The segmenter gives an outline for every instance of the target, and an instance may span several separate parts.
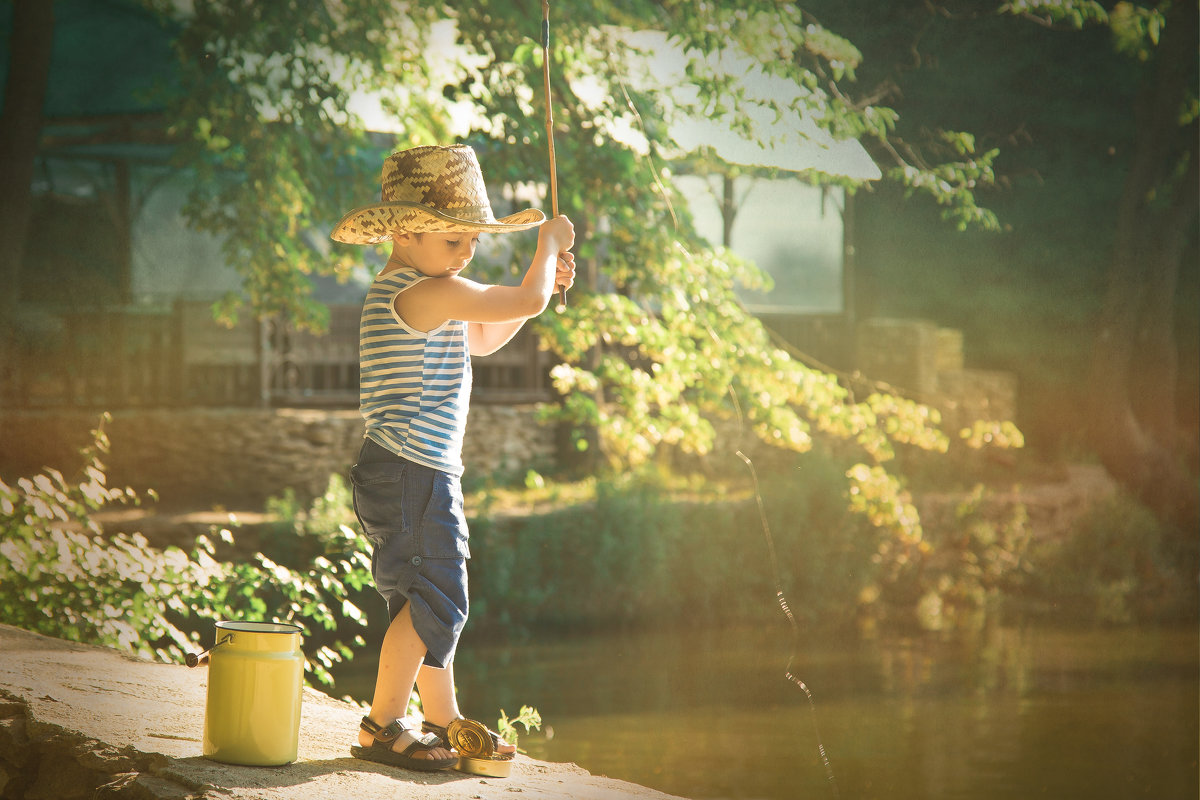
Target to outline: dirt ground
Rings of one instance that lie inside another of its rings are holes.
[[[111,649],[70,643],[0,624],[0,797],[4,800],[62,800],[114,798],[125,800],[336,800],[343,798],[400,797],[410,800],[495,800],[512,798],[602,800],[613,798],[669,800],[672,796],[626,782],[594,776],[573,764],[547,763],[519,755],[508,778],[485,778],[453,771],[426,775],[362,761],[348,755],[361,713],[358,708],[307,688],[304,693],[297,762],[283,767],[245,767],[215,763],[200,755],[206,697],[206,669],[136,660]]]

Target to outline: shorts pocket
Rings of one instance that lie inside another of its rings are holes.
[[[365,534],[373,543],[378,544],[405,528],[403,499],[406,469],[407,465],[401,461],[355,464],[349,472],[353,488],[353,501],[354,509]]]
[[[464,514],[461,486],[456,476],[437,470],[428,470],[427,475],[431,482],[424,487],[429,495],[421,518],[419,538],[420,555],[430,558],[470,558],[468,539],[468,529]]]

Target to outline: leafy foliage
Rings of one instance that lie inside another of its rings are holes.
[[[1072,535],[1032,544],[1030,558],[1038,566],[1028,582],[1031,598],[1054,607],[1058,612],[1092,618],[1107,624],[1125,624],[1158,619],[1194,620],[1200,596],[1195,577],[1200,566],[1200,545],[1194,537],[1181,541],[1147,509],[1125,493],[1119,493],[1093,508],[1079,523]]]
[[[1000,12],[1024,15],[1048,25],[1059,24],[1066,24],[1078,29],[1090,22],[1104,22],[1107,18],[1107,12],[1101,4],[1092,0],[1075,0],[1071,3],[1060,0],[1014,0],[1001,6]],[[1130,6],[1128,2],[1119,5]]]
[[[929,629],[951,627],[964,617],[984,611],[999,597],[1017,595],[1034,567],[1029,557],[1032,533],[1026,510],[1018,504],[1001,513],[989,506],[990,495],[983,485],[978,485],[938,519],[926,520],[927,536],[906,542],[884,540],[874,558],[879,567],[879,579],[862,598],[869,607],[882,600],[881,606],[913,612],[919,625]]]
[[[516,726],[520,723],[526,732],[533,730],[540,730],[542,725],[542,719],[537,709],[530,706],[523,705],[517,715],[511,720],[503,709],[497,723],[497,731],[504,740],[515,745],[519,742],[519,736]]]
[[[852,512],[839,495],[847,465],[835,454],[818,449],[792,458],[759,458],[763,506],[776,556],[766,544],[752,497],[737,483],[706,482],[689,485],[646,469],[614,479],[591,479],[559,489],[566,500],[553,510],[510,515],[492,505],[505,503],[493,488],[472,499],[472,616],[467,632],[574,630],[603,626],[707,626],[775,618],[775,591],[782,588],[792,611],[807,625],[898,624],[936,630],[970,626],[1000,610],[1014,609],[1087,623],[1184,619],[1195,613],[1197,544],[1174,541],[1147,510],[1121,495],[1051,535],[1037,526],[1015,493],[999,492],[966,469],[962,490],[918,493],[901,484],[885,492],[871,482],[891,480],[881,469],[863,477],[861,500],[869,511],[897,491],[905,508],[884,513],[912,515],[919,504],[926,512],[908,536],[874,526],[865,514]]]
[[[102,456],[108,449],[102,423],[85,455],[88,463],[81,480],[73,483],[51,468],[12,487],[0,482],[0,608],[7,623],[59,638],[111,646],[142,657],[177,662],[196,647],[196,636],[210,636],[212,621],[302,620],[309,630],[303,639],[310,679],[329,685],[329,667],[351,656],[350,645],[365,644],[357,632],[366,622],[351,596],[369,583],[370,573],[362,536],[343,524],[332,530],[311,522],[326,517],[330,509],[348,507],[345,487],[335,482],[303,520],[296,534],[309,538],[289,568],[260,553],[221,561],[217,543],[203,536],[190,554],[176,547],[157,550],[141,534],[106,536],[91,514],[111,503],[137,501],[131,490],[107,486]],[[218,534],[227,549],[234,545],[233,535],[226,528]]]
[[[445,114],[429,106],[424,91],[429,80],[417,47],[427,39],[432,13],[413,6],[363,0],[326,4],[294,1],[252,5],[236,2],[189,3],[185,12],[172,0],[143,0],[147,7],[167,18],[178,32],[175,43],[181,90],[162,90],[176,143],[175,162],[195,172],[197,178],[185,212],[195,227],[223,236],[225,261],[243,276],[243,294],[231,294],[220,303],[220,313],[231,320],[247,302],[256,315],[284,313],[300,325],[319,328],[327,325],[328,310],[311,298],[310,274],[346,276],[353,260],[349,253],[329,255],[326,248],[312,246],[312,232],[328,229],[330,221],[361,197],[360,187],[377,182],[379,157],[358,117],[348,110],[354,89],[379,85],[379,75],[403,72],[404,80],[391,82],[387,102],[412,111],[411,118],[424,120],[424,135],[435,135]]]
[[[701,626],[774,616],[774,569],[793,602],[794,611],[807,621],[844,622],[856,609],[859,594],[875,571],[870,559],[881,536],[848,511],[838,492],[844,467],[826,456],[811,452],[767,469],[762,482],[767,516],[779,556],[776,564],[770,558],[751,498],[742,491],[722,491],[717,484],[687,485],[643,469],[617,478],[590,479],[572,491],[569,507],[515,517],[494,510],[485,497],[471,505],[480,509],[472,520],[472,630],[571,628],[604,625],[656,625]]]
[[[367,617],[359,605],[375,598],[370,569],[370,546],[354,521],[349,491],[341,476],[332,475],[326,492],[307,511],[296,507],[292,495],[270,503],[285,522],[269,540],[273,558],[255,551],[249,560],[236,559],[223,565],[226,571],[221,580],[191,587],[183,593],[186,604],[219,618],[249,620],[283,620],[300,623],[306,628],[304,645],[308,656],[307,671],[321,684],[332,685],[331,668],[353,656],[353,648],[363,648]],[[197,541],[199,554],[218,555],[217,545],[205,536]],[[229,528],[218,532],[229,545],[235,544]]]
[[[182,582],[204,579],[205,565],[191,563],[177,550],[147,558],[147,542],[141,535],[119,535],[106,542],[100,541],[101,531],[89,514],[109,503],[132,501],[134,496],[130,491],[107,486],[100,456],[107,448],[102,426],[94,432],[95,445],[84,452],[87,463],[82,480],[72,484],[57,470],[49,469],[31,478],[22,478],[12,487],[0,482],[0,605],[6,622],[44,634],[111,645],[146,656],[166,653],[154,650],[151,643],[166,639],[180,655],[187,639],[161,612]]]

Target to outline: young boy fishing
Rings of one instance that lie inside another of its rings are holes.
[[[493,216],[479,164],[471,147],[419,147],[389,155],[383,167],[381,202],[351,211],[336,225],[331,238],[354,245],[392,241],[392,255],[367,292],[360,324],[360,408],[365,421],[365,441],[351,473],[355,511],[373,547],[372,570],[376,587],[386,602],[391,621],[382,643],[375,693],[352,754],[359,758],[428,772],[451,768],[459,762],[452,745],[462,733],[490,738],[488,751],[510,758],[516,748],[478,722],[462,719],[454,693],[453,658],[468,612],[467,570],[468,536],[461,494],[462,451],[471,387],[471,356],[492,354],[510,340],[527,320],[544,311],[556,287],[570,288],[574,281],[573,224],[563,215],[549,220],[532,208],[498,219]],[[510,233],[540,226],[536,249],[520,286],[488,285],[463,277],[482,233]],[[421,699],[424,721],[420,730],[405,717],[414,683]]]

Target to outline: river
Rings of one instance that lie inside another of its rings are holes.
[[[519,746],[537,759],[576,763],[593,773],[626,780],[689,798],[896,800],[1047,798],[1194,800],[1200,795],[1197,760],[1200,752],[1200,632],[1194,627],[1056,629],[1045,625],[993,626],[969,633],[896,635],[802,633],[793,672],[810,690],[813,702],[784,676],[793,640],[786,624],[699,632],[611,633],[530,641],[510,646],[464,643],[455,668],[464,713],[491,722],[501,707],[513,716],[524,703],[540,710],[545,726],[522,737]],[[339,690],[368,700],[374,661],[363,657],[339,683]],[[818,736],[830,768],[821,759]]]

